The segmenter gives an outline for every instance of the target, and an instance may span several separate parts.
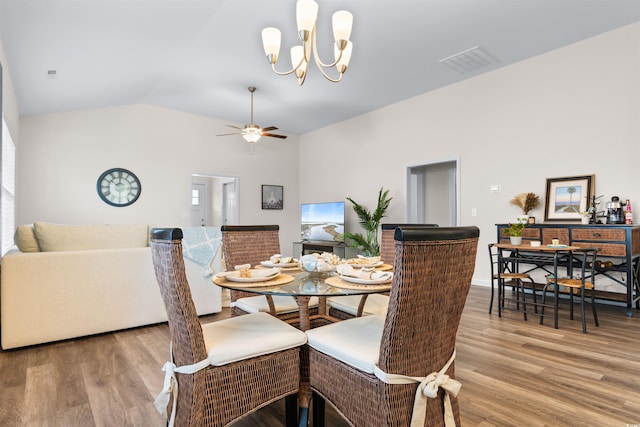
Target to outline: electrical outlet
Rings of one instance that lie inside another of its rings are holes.
[[[496,194],[501,192],[501,190],[500,185],[491,185],[490,188],[490,193],[492,194]]]
[[[472,208],[471,211],[471,215],[472,217],[476,217],[477,215],[477,208]]]

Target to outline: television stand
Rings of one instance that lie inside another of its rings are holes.
[[[342,242],[324,241],[302,241],[293,243],[293,257],[298,259],[303,255],[314,253],[318,253],[327,252],[334,253],[341,258],[348,259],[357,257],[358,253],[357,248],[351,247]]]

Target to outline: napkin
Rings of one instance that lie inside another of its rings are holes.
[[[280,269],[278,268],[271,268],[267,269],[257,269],[251,270],[251,276],[254,277],[270,277],[276,275],[280,273]]]
[[[284,257],[280,254],[276,254],[272,256],[271,256],[269,260],[272,264],[287,264],[293,262],[295,262],[293,258],[291,257]]]
[[[389,280],[393,277],[391,272],[385,272],[377,271],[366,269],[354,269],[351,265],[347,264],[339,264],[337,267],[337,271],[340,275],[352,277],[369,280]]]

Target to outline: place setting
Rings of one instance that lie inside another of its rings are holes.
[[[374,269],[377,271],[389,271],[393,270],[393,266],[382,261],[380,256],[373,256],[369,257],[361,255],[359,255],[355,258],[346,260],[346,264],[350,265],[352,268],[359,269]]]
[[[270,260],[261,261],[260,264],[254,267],[259,269],[266,268],[277,268],[283,271],[295,271],[300,270],[299,261],[298,259],[288,256],[284,256],[280,254],[275,254],[268,259]]]
[[[234,287],[256,287],[282,285],[293,281],[294,277],[288,274],[283,274],[280,268],[252,268],[249,264],[235,266],[234,271],[219,272],[214,277],[213,282],[218,285],[228,285],[233,284]]]
[[[393,277],[393,273],[389,271],[379,271],[372,267],[365,267],[353,268],[355,267],[347,262],[346,264],[339,264],[336,269],[338,275],[330,277],[325,280],[327,284],[337,287],[349,289],[361,289],[365,288],[369,290],[380,290],[382,291],[390,289]]]

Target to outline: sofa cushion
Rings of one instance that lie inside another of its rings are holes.
[[[40,248],[42,252],[102,249],[131,248],[148,246],[148,225],[77,225],[55,224],[43,222],[34,222],[34,231]]]
[[[35,235],[33,223],[27,225],[21,225],[17,227],[14,236],[14,242],[18,248],[22,252],[40,252],[40,248],[37,240]]]

